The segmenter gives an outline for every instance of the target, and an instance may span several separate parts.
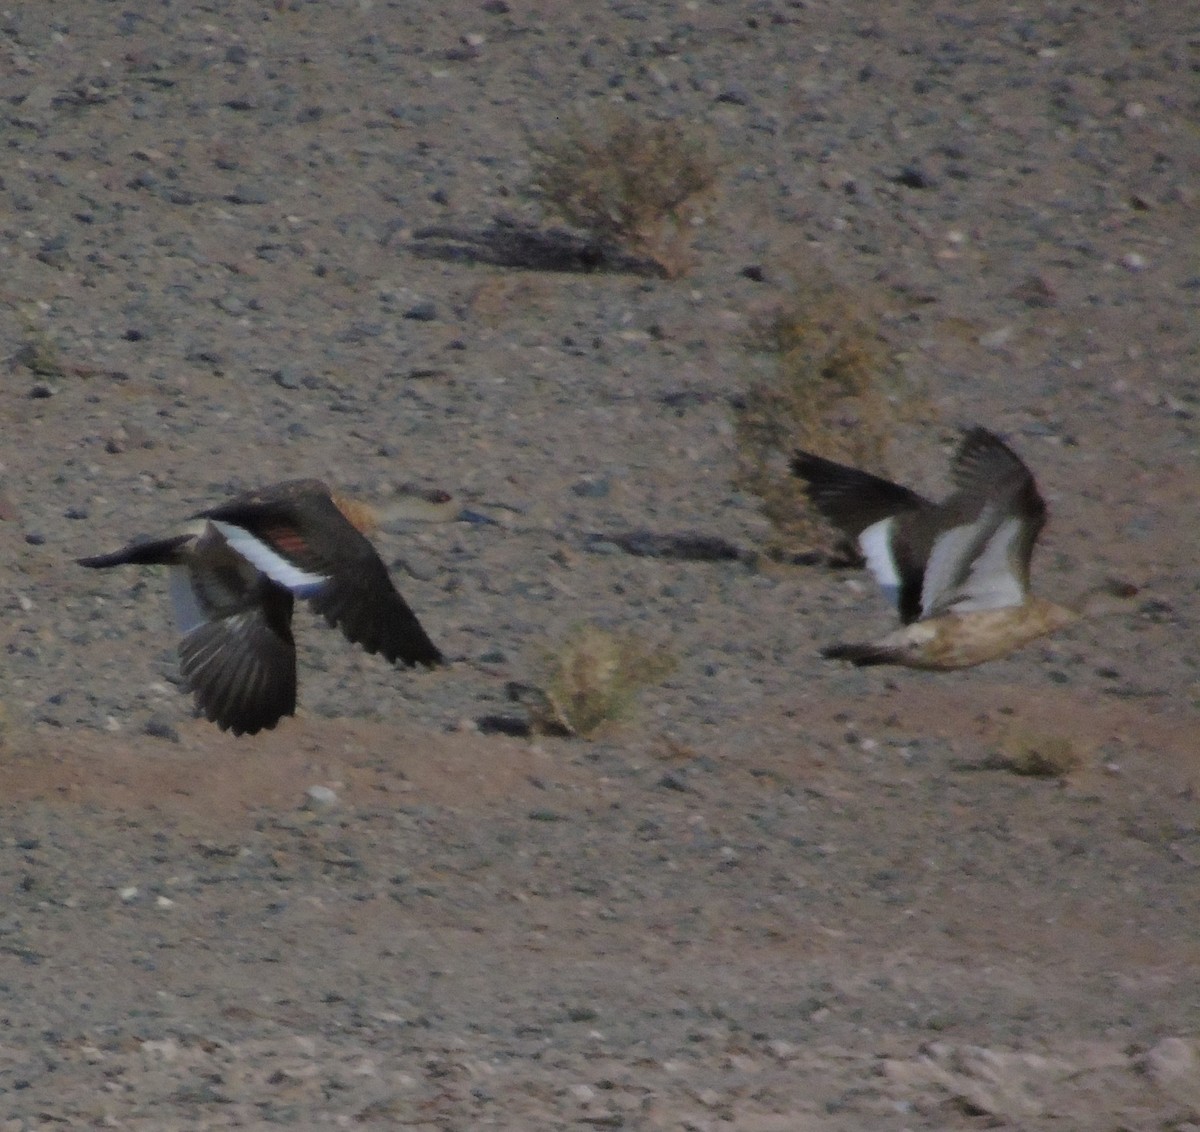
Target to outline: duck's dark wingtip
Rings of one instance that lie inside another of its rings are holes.
[[[821,649],[821,655],[826,659],[847,661],[857,667],[880,665],[893,663],[897,660],[894,650],[870,643],[835,643]]]
[[[432,670],[449,665],[450,661],[441,651],[434,648],[433,651],[417,656],[398,658],[394,663],[410,667],[417,667],[427,670]]]
[[[235,737],[254,736],[264,731],[273,731],[283,719],[295,715],[294,711],[286,711],[273,718],[221,718],[214,713],[204,712],[205,717],[211,722],[215,723],[222,732],[227,732]]]
[[[181,559],[182,548],[193,540],[193,536],[186,533],[164,539],[148,539],[136,541],[117,551],[106,554],[82,557],[75,560],[77,564],[89,568],[105,568],[121,565],[158,565],[178,563]]]
[[[120,565],[134,564],[130,547],[122,550],[106,554],[87,556],[76,558],[75,563],[86,568],[99,569]]]

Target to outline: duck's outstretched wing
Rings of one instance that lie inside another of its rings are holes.
[[[904,511],[916,510],[931,504],[914,491],[881,477],[798,449],[793,455],[791,466],[793,473],[805,481],[810,499],[824,518],[840,531],[855,539],[868,527]]]
[[[278,590],[278,609],[259,605],[201,623],[184,637],[179,648],[181,673],[201,712],[223,729],[241,735],[274,728],[281,718],[296,713],[296,656],[289,627],[292,597],[286,590]]]
[[[290,626],[294,601],[292,593],[252,566],[230,546],[213,526],[195,541],[185,561],[171,567],[169,580],[171,601],[182,637],[179,648],[181,674],[203,715],[238,736],[273,728],[282,716],[295,714],[297,682],[295,648]]]
[[[928,617],[950,610],[961,612],[1002,608],[1023,603],[1029,592],[1030,562],[1033,548],[1046,520],[1046,505],[1027,466],[1004,442],[984,428],[972,428],[964,436],[952,462],[951,474],[957,490],[940,508],[942,530],[933,541],[922,589],[922,616]]]
[[[202,513],[236,551],[271,580],[302,599],[353,642],[395,663],[436,665],[444,659],[396,588],[371,542],[340,511],[327,491],[314,489],[272,498],[266,493],[243,498]]]
[[[921,597],[926,563],[932,536],[926,517],[935,510],[935,505],[913,490],[876,475],[802,451],[795,452],[791,466],[795,474],[806,481],[810,500],[832,525],[852,539],[881,590],[895,606],[903,624],[910,623],[921,615]]]

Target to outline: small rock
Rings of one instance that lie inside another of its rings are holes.
[[[1038,275],[1031,274],[1009,293],[1012,297],[1022,302],[1028,307],[1036,309],[1053,307],[1056,303],[1057,297],[1053,288],[1045,279]]]
[[[305,792],[305,809],[320,809],[332,807],[339,802],[337,793],[331,788],[321,785],[315,785],[308,788]]]
[[[935,182],[916,162],[903,166],[899,172],[888,178],[893,182],[909,188],[920,190],[927,190],[935,187]]]
[[[1200,1053],[1195,1042],[1177,1037],[1168,1037],[1162,1039],[1146,1053],[1142,1061],[1143,1071],[1164,1091],[1178,1101],[1200,1109]]]
[[[260,205],[270,203],[270,195],[264,190],[256,186],[242,184],[235,187],[225,198],[227,202],[237,205]]]
[[[571,491],[577,496],[583,498],[604,498],[609,494],[610,488],[609,480],[604,477],[593,477],[589,476],[582,479],[572,486]]]
[[[180,743],[180,735],[176,728],[163,716],[156,714],[149,717],[144,725],[143,730],[146,735],[176,743]]]
[[[980,336],[979,343],[985,350],[997,350],[1003,348],[1011,339],[1014,332],[1012,326],[1006,326],[986,333]]]
[[[403,317],[410,320],[431,322],[436,320],[438,316],[436,304],[431,301],[421,301],[411,307],[405,312]]]
[[[717,96],[715,102],[741,106],[749,105],[751,101],[751,96],[748,90],[740,84],[734,83],[720,92]]]
[[[239,297],[231,294],[227,294],[217,298],[215,304],[222,312],[236,317],[242,315],[246,309],[246,302]]]

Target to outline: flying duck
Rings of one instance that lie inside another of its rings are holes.
[[[77,559],[86,568],[104,568],[126,564],[170,566],[169,587],[177,625],[182,635],[179,652],[182,680],[205,717],[238,736],[274,728],[282,717],[294,714],[296,706],[296,657],[291,625],[294,598],[301,598],[353,642],[393,663],[436,665],[444,660],[397,589],[364,530],[371,529],[370,509],[334,493],[322,480],[306,479],[284,482],[238,496],[217,507],[197,513],[183,532],[162,540],[133,543],[110,554]]]
[[[873,642],[830,645],[821,654],[858,665],[895,664],[924,669],[958,669],[996,659],[1078,618],[1077,612],[1029,593],[1030,560],[1036,540],[1046,520],[1046,505],[1027,466],[997,435],[977,426],[965,432],[951,463],[952,494],[940,503],[931,502],[909,488],[804,451],[795,452],[791,469],[806,482],[810,499],[827,521],[854,542],[877,581],[897,607],[903,627]]]

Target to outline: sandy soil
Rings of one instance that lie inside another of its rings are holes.
[[[65,1],[10,5],[0,16],[0,330],[4,345],[0,487],[0,708],[0,1129],[357,1127],[829,1132],[854,1129],[1184,1129],[1200,1127],[1200,743],[1197,180],[1196,26],[1185,4],[822,4],[454,2],[104,5]],[[764,364],[746,346],[752,320],[811,264],[883,303],[886,335],[931,401],[892,458],[895,473],[936,494],[958,426],[979,422],[1006,435],[1034,468],[1053,515],[1035,566],[1038,589],[1060,599],[1110,575],[1138,585],[1138,597],[999,663],[952,675],[849,670],[819,659],[820,644],[883,630],[889,614],[859,576],[756,557],[771,535],[754,499],[735,490],[731,403]],[[408,598],[454,664],[436,673],[398,673],[299,616],[303,709],[273,733],[238,741],[195,718],[177,687],[163,580],[146,571],[92,575],[71,564],[251,485],[314,474],[378,499],[405,482],[450,492],[445,513],[389,521],[377,540]],[[539,225],[527,136],[552,130],[564,111],[615,103],[708,127],[723,158],[721,207],[697,234],[695,270],[677,281],[472,262],[496,217]],[[670,648],[679,665],[625,723],[591,741],[485,733],[572,625],[591,620]],[[609,537],[634,529],[711,533],[747,551],[740,560],[698,563],[624,554]],[[1014,775],[1003,755],[1028,744],[1068,746],[1078,766],[1059,779]]]

